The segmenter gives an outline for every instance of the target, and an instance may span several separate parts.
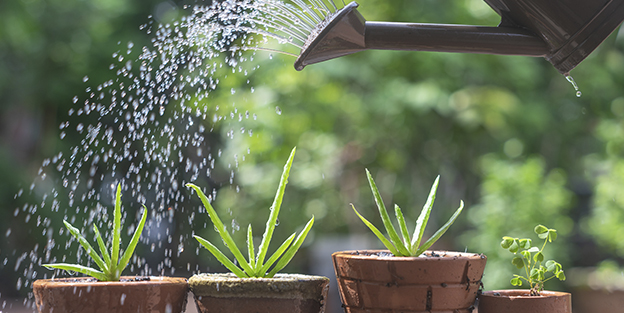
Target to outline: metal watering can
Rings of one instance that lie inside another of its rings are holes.
[[[370,49],[452,52],[545,57],[561,74],[566,74],[580,63],[608,37],[620,24],[624,19],[624,0],[483,0],[502,17],[499,27],[459,25],[380,22],[367,22],[356,9],[359,4],[351,2],[321,23],[309,37],[295,64],[296,70],[301,70],[307,65]]]

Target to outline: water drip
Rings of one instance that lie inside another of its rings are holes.
[[[579,97],[583,96],[582,95],[581,91],[580,91],[578,86],[574,79],[573,79],[571,75],[567,74],[569,75],[565,75],[566,80],[572,84],[576,92],[576,96]]]

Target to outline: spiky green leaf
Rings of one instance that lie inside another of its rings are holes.
[[[418,218],[416,223],[416,227],[412,239],[411,246],[412,250],[416,250],[419,247],[424,233],[425,227],[428,221],[435,199],[439,181],[440,176],[438,175],[432,186],[426,202]]]
[[[390,219],[378,189],[368,169],[366,171],[371,190],[374,196],[375,201],[387,234],[395,248],[399,251],[401,256],[407,256],[411,255],[409,249],[404,245],[399,236]]]
[[[121,274],[128,264],[131,257],[137,245],[143,230],[148,214],[147,206],[143,205],[144,209],[143,214],[139,223],[121,259],[117,268],[117,271]]]
[[[194,235],[194,238],[203,246],[213,254],[217,260],[221,263],[233,273],[240,278],[245,278],[250,276],[248,275],[231,261],[215,246],[211,243],[201,237]]]
[[[108,251],[100,233],[98,227],[94,224],[93,226],[96,237],[96,240],[103,258],[104,263],[109,264],[111,263],[110,255]]]
[[[419,255],[426,251],[430,247],[444,234],[455,221],[464,208],[464,202],[460,200],[460,206],[446,223],[432,236],[420,247],[417,250],[415,255]]]
[[[78,241],[83,248],[84,248],[87,253],[95,262],[100,268],[101,271],[105,272],[109,270],[108,266],[97,253],[96,251],[85,238],[80,232],[80,231],[68,222],[64,220],[64,223],[66,227],[70,232]]]
[[[371,223],[358,212],[353,205],[352,203],[351,205],[353,209],[356,214],[362,221],[377,237],[392,254],[396,256],[400,256],[401,254],[385,236]]]
[[[283,242],[280,246],[272,255],[266,262],[264,265],[263,263],[261,267],[257,272],[257,276],[261,277],[265,277],[266,276],[269,269],[283,254],[293,241],[295,240],[296,232],[295,232]],[[257,265],[260,266],[260,264]]]
[[[248,229],[247,235],[248,255],[249,262],[251,267],[256,271],[255,255],[253,239],[252,226],[253,225],[249,224]]]
[[[62,263],[58,263],[54,264],[44,264],[44,267],[64,270],[72,272],[78,272],[95,278],[100,281],[107,281],[106,275],[102,272],[92,268],[79,265]]]
[[[399,224],[400,229],[402,234],[403,242],[406,247],[410,247],[411,245],[411,241],[407,227],[402,211],[399,206],[395,204],[395,215]],[[412,253],[412,251],[409,252]]]
[[[116,191],[114,213],[113,234],[111,252],[111,261],[109,271],[112,272],[116,272],[119,259],[120,244],[121,224],[121,184],[118,184]]]
[[[268,252],[269,246],[276,224],[286,186],[288,182],[289,173],[293,162],[296,150],[295,146],[292,150],[288,160],[284,168],[276,194],[272,205],[270,209],[270,215],[266,224],[266,228],[260,245],[256,262],[263,265],[265,257]]]
[[[295,241],[279,260],[274,267],[269,273],[266,277],[273,277],[276,273],[284,268],[292,259],[304,241],[308,233],[312,227],[314,222],[314,217],[312,217],[301,232]]]
[[[254,271],[250,266],[235,243],[214,209],[211,205],[208,199],[201,189],[197,186],[189,183],[187,186],[193,188],[196,192],[200,198],[214,226],[224,242],[226,246],[232,253],[240,265],[247,274],[247,276],[251,275]]]

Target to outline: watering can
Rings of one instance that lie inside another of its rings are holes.
[[[295,64],[296,70],[301,70],[307,65],[370,49],[473,53],[543,57],[547,60],[561,73],[566,75],[581,62],[607,38],[620,24],[624,19],[624,0],[483,0],[502,17],[500,24],[496,27],[461,25],[382,22],[370,22],[365,20],[357,10],[358,4],[353,1],[324,20],[308,38]]]

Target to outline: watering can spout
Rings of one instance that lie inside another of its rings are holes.
[[[485,0],[502,18],[503,22],[497,27],[438,24],[375,22],[366,21],[357,10],[358,4],[353,1],[337,12],[327,17],[308,38],[295,64],[296,70],[302,70],[305,66],[365,50],[374,49],[474,53],[544,57],[561,73],[566,74],[588,56],[624,19],[624,0]]]

